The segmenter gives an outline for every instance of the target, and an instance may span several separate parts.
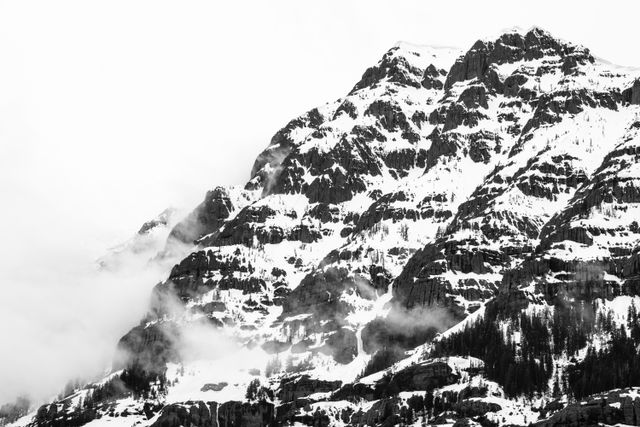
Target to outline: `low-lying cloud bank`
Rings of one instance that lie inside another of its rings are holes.
[[[13,264],[3,275],[3,296],[0,300],[0,325],[3,344],[0,354],[0,402],[7,402],[19,395],[27,395],[36,402],[49,399],[59,393],[67,381],[75,379],[87,380],[100,375],[110,367],[118,339],[139,321],[147,308],[151,288],[166,275],[170,263],[148,262],[155,248],[128,256],[125,262],[120,262],[117,269],[100,269],[93,258],[61,245],[60,251],[43,254],[36,251]]]

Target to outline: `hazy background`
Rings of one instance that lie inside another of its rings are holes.
[[[560,37],[588,46],[594,54],[619,64],[640,66],[640,52],[637,48],[637,1],[575,1],[538,1],[534,2],[494,1],[433,2],[429,1],[235,1],[231,2],[150,0],[0,1],[0,320],[0,402],[27,391],[41,399],[56,393],[66,379],[78,373],[86,375],[107,366],[116,339],[142,316],[150,289],[163,273],[126,270],[109,277],[94,277],[92,261],[108,248],[128,238],[140,225],[170,205],[192,207],[216,184],[242,184],[248,175],[254,158],[275,132],[290,119],[319,104],[344,95],[368,67],[399,39],[419,43],[468,47],[477,39],[506,27],[540,25]]]

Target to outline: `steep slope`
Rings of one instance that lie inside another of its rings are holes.
[[[154,290],[149,314],[121,340],[112,375],[39,409],[32,423],[39,426],[103,424],[175,426],[182,425],[389,425],[425,422],[464,425],[527,425],[538,420],[552,426],[590,421],[640,423],[640,400],[635,389],[612,393],[613,388],[640,386],[640,379],[631,374],[640,364],[632,354],[640,342],[637,310],[640,270],[640,204],[640,72],[610,65],[593,57],[588,50],[557,39],[539,28],[508,31],[494,40],[479,40],[466,52],[401,43],[389,50],[343,98],[307,112],[278,131],[254,165],[245,188],[215,188],[195,210],[173,228],[159,257],[190,247],[190,252]],[[593,378],[604,363],[618,364],[617,378],[596,385]],[[574,401],[596,393],[600,411],[586,411]]]

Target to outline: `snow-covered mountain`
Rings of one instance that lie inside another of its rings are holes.
[[[370,68],[345,97],[309,111],[281,128],[255,162],[245,187],[213,188],[195,210],[169,231],[167,216],[140,230],[139,237],[161,226],[168,238],[155,260],[188,246],[187,254],[154,289],[148,315],[120,340],[112,372],[102,380],[82,386],[18,421],[19,425],[47,426],[114,425],[128,426],[397,425],[555,425],[640,424],[640,225],[640,70],[615,66],[592,56],[589,50],[535,29],[508,31],[492,40],[479,40],[467,51],[399,43]],[[120,252],[103,262],[118,262]]]

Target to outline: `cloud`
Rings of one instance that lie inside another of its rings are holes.
[[[167,274],[169,263],[149,263],[149,251],[131,255],[115,269],[100,270],[95,262],[67,248],[60,251],[34,252],[24,258],[19,266],[14,264],[3,277],[3,296],[0,300],[0,325],[2,329],[3,349],[0,356],[0,401],[8,401],[21,394],[29,395],[37,401],[47,400],[56,395],[69,379],[92,379],[110,368],[117,341],[129,328],[137,323],[147,309],[151,287]]]
[[[445,308],[434,306],[430,307],[422,306],[407,308],[393,299],[388,305],[389,309],[385,317],[377,317],[366,326],[363,332],[363,339],[364,349],[367,353],[371,354],[378,350],[385,348],[390,349],[396,349],[399,353],[431,340],[437,333],[442,332],[453,326],[457,321],[450,311]]]
[[[443,331],[458,323],[447,309],[435,306],[431,307],[419,306],[408,309],[396,302],[387,315],[386,321],[394,332],[409,337],[415,334],[415,331],[422,331],[432,329],[439,331]]]

